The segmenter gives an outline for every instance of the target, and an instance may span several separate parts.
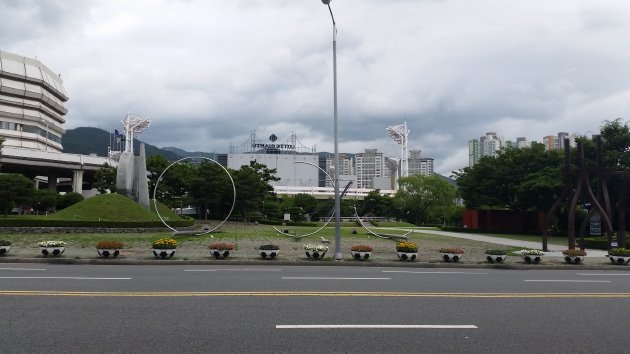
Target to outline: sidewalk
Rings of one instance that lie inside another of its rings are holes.
[[[508,246],[520,247],[530,249],[542,249],[542,242],[523,241],[497,237],[493,237],[475,234],[459,233],[440,231],[432,231],[430,232],[433,234],[450,237],[461,238],[483,242],[502,244]],[[552,244],[548,244],[548,251],[545,252],[546,256],[555,257],[562,257],[562,251],[568,248],[564,246]],[[606,256],[608,252],[604,250],[590,249],[586,249],[587,257],[591,258],[594,257],[601,258]]]

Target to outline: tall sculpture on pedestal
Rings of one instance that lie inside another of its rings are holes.
[[[125,195],[147,209],[149,208],[149,196],[146,163],[145,147],[142,143],[139,150],[139,156],[134,156],[133,145],[134,136],[149,127],[151,121],[149,119],[127,114],[126,118],[122,122],[125,134],[125,150],[121,153],[118,165],[116,184],[117,193]]]

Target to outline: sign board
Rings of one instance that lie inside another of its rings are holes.
[[[594,213],[591,218],[590,221],[590,235],[593,236],[600,236],[602,235],[601,228],[601,218],[598,213]]]
[[[284,216],[284,221],[291,221],[290,216],[290,214],[289,213],[285,213]]]

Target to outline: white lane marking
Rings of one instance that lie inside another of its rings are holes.
[[[0,270],[8,270],[25,271],[46,271],[46,269],[36,268],[0,268]]]
[[[564,280],[558,279],[560,280],[523,280],[526,282],[563,282],[582,283],[608,283],[612,281],[608,280]]]
[[[381,272],[388,273],[398,273],[419,274],[460,274],[481,275],[486,275],[489,273],[471,272],[459,272],[455,271],[451,272],[449,271],[385,271],[385,270]]]
[[[274,272],[281,271],[281,269],[255,269],[251,268],[253,269],[186,269],[183,271],[190,272],[208,272],[227,271],[269,271]]]
[[[630,274],[622,274],[600,273],[576,273],[577,275],[586,276],[630,276]]]
[[[474,329],[479,328],[475,325],[344,325],[341,324],[337,325],[276,325],[276,329],[338,329],[342,328],[347,329]]]
[[[282,279],[289,280],[391,280],[391,278],[369,278],[349,277],[282,277]]]
[[[113,278],[91,277],[56,277],[52,276],[54,277],[0,277],[0,279],[62,279],[81,280],[130,280],[133,278]]]

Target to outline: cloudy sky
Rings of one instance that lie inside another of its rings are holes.
[[[333,0],[331,4],[338,28],[339,151],[354,153],[373,147],[391,157],[400,157],[400,147],[387,136],[385,126],[409,123],[409,149],[422,149],[422,156],[435,158],[436,171],[446,175],[468,164],[467,141],[493,131],[509,141],[521,136],[538,141],[544,136],[563,131],[582,135],[598,131],[603,121],[622,117],[627,120],[630,106],[630,1],[622,0],[475,0]],[[303,144],[321,151],[333,151],[332,23],[327,8],[318,0],[63,0],[0,0],[0,50],[37,58],[61,76],[70,98],[66,128],[88,126],[113,130],[128,112],[152,119],[151,126],[138,138],[159,147],[173,146],[191,151],[228,152],[230,144],[241,145],[254,129],[261,140],[273,133],[284,141],[294,132]]]

